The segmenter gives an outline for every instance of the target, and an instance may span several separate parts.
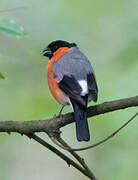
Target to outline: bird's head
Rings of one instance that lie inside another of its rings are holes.
[[[65,41],[59,40],[58,40],[51,42],[43,51],[43,55],[49,58],[50,60],[52,57],[54,52],[56,52],[59,48],[63,47],[67,47],[70,48],[76,46],[78,46],[74,43],[70,43]]]

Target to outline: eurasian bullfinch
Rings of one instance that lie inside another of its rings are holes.
[[[92,100],[92,101],[96,102],[97,100],[98,94],[98,90],[95,76],[94,71],[89,61],[85,55],[83,54],[75,43],[70,43],[65,41],[59,40],[51,42],[43,51],[43,55],[48,57],[49,59],[48,65],[47,68],[47,75],[48,85],[51,92],[54,97],[58,102],[64,106],[67,105],[71,105],[73,108],[74,112],[74,116],[76,124],[76,132],[77,140],[80,141],[89,141],[90,137],[87,119],[87,106],[88,102]]]

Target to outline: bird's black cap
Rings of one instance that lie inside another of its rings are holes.
[[[70,47],[78,46],[74,43],[70,43],[66,41],[58,40],[51,42],[43,51],[44,54],[42,55],[49,57],[50,60],[51,58],[52,57],[54,52],[56,52],[59,48],[63,47],[67,47],[72,48]]]

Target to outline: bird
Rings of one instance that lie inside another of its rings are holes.
[[[43,51],[43,55],[49,58],[48,64],[47,67],[47,77],[48,85],[52,95],[56,99],[59,104],[63,105],[63,107],[70,104],[74,111],[74,117],[76,124],[76,136],[78,141],[89,141],[90,139],[90,135],[87,118],[87,106],[89,101],[97,102],[98,96],[98,88],[94,71],[90,62],[86,56],[82,53],[76,43],[71,43],[66,41],[60,40],[55,40],[50,43]]]

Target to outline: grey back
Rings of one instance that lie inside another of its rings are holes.
[[[80,51],[78,47],[73,47],[63,56],[62,56],[60,60],[53,64],[53,70],[55,77],[59,83],[62,80],[64,75],[72,75],[74,76],[76,80],[87,80],[87,74],[92,73],[93,73],[93,69],[89,61],[85,55]]]

